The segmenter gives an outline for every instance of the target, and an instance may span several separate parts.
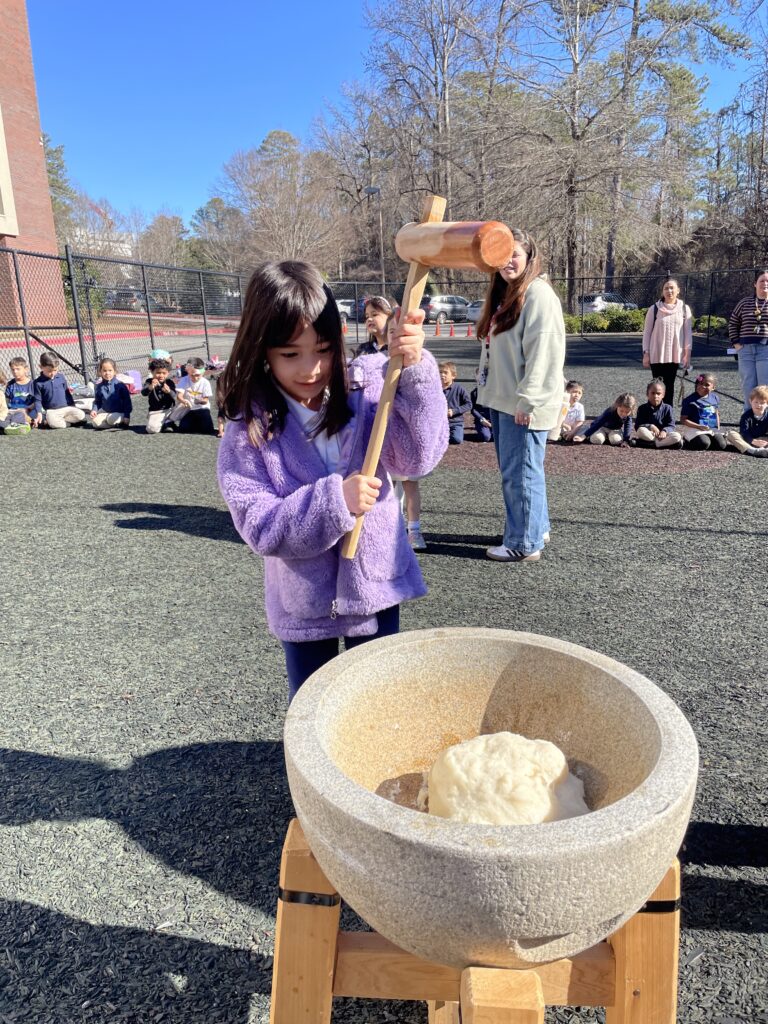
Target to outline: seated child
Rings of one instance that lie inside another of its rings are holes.
[[[171,366],[170,361],[163,359],[152,359],[149,364],[151,377],[146,380],[141,394],[148,397],[148,417],[146,432],[152,434],[161,432],[165,424],[170,411],[175,407],[175,383],[169,377]]]
[[[586,421],[585,410],[581,400],[583,396],[583,384],[575,380],[568,380],[565,389],[568,399],[568,407],[560,429],[559,439],[563,441],[572,441]]]
[[[490,417],[490,410],[477,402],[478,388],[474,387],[470,393],[470,397],[472,404],[471,414],[473,419],[476,433],[479,441],[484,442],[489,442],[493,440],[492,424]]]
[[[210,382],[204,377],[205,363],[200,357],[193,357],[186,364],[187,374],[178,381],[176,388],[176,405],[168,415],[167,424],[188,433],[213,433],[214,429],[210,409],[210,400],[213,394]]]
[[[454,445],[462,444],[464,437],[464,413],[471,411],[472,403],[466,389],[455,381],[457,371],[454,362],[441,362],[438,367],[443,388],[443,393],[446,399],[449,424],[449,444]]]
[[[696,377],[694,392],[682,401],[680,416],[680,433],[689,448],[701,450],[712,449],[724,450],[727,444],[726,438],[720,430],[719,399],[715,391],[717,382],[714,373],[703,373]]]
[[[612,405],[605,410],[590,425],[583,433],[575,434],[572,439],[574,443],[581,443],[588,439],[593,444],[601,445],[605,443],[615,446],[619,446],[623,443],[628,443],[631,435],[633,423],[633,416],[636,409],[636,399],[630,393],[621,393]]]
[[[728,443],[744,454],[755,457],[768,458],[768,386],[763,386],[753,388],[749,396],[751,409],[742,413],[738,431],[732,430],[727,432],[725,436]]]
[[[33,384],[26,360],[21,357],[15,357],[10,360],[9,365],[14,378],[5,384],[5,399],[7,406],[7,413],[5,417],[4,433],[12,436],[29,433],[32,425],[32,414],[34,410],[34,391]]]
[[[96,383],[94,403],[89,415],[93,427],[97,429],[119,426],[127,427],[132,413],[132,403],[128,387],[117,379],[117,371],[115,361],[104,357],[99,364],[100,380]]]
[[[646,388],[647,402],[639,406],[635,422],[635,429],[632,434],[632,438],[638,446],[644,447],[667,448],[673,447],[678,449],[683,447],[682,435],[676,430],[673,407],[663,401],[666,389],[663,379],[655,377]]]
[[[86,419],[86,413],[75,406],[74,400],[65,377],[59,370],[60,360],[52,354],[47,352],[41,355],[39,362],[41,372],[34,382],[33,388],[34,402],[34,423],[38,426],[44,423],[49,429],[64,429],[69,424],[82,424]]]

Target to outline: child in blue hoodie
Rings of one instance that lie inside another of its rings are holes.
[[[12,435],[18,435],[30,433],[34,406],[33,384],[26,360],[22,357],[14,357],[9,362],[9,366],[13,375],[13,379],[5,384],[5,399],[7,406],[7,414],[3,425],[5,434]]]
[[[635,397],[628,393],[622,393],[616,399],[612,405],[606,409],[597,417],[583,433],[575,435],[572,439],[574,443],[581,443],[588,439],[593,444],[601,445],[607,442],[609,445],[618,446],[629,442],[633,427],[633,418],[637,405]]]
[[[100,380],[96,383],[94,403],[90,413],[91,424],[96,429],[104,429],[117,426],[128,427],[132,410],[132,402],[127,386],[117,379],[116,363],[111,359],[103,358],[99,365]]]
[[[59,370],[59,359],[52,354],[47,352],[42,354],[39,361],[40,375],[34,382],[34,422],[38,427],[44,423],[51,429],[64,429],[67,425],[82,424],[86,419],[86,413],[75,406],[72,395],[65,377]]]
[[[756,386],[749,394],[750,410],[742,413],[738,430],[727,431],[726,440],[741,453],[755,457],[768,458],[768,386]]]
[[[454,362],[440,362],[438,366],[444,395],[446,399],[449,424],[449,444],[454,445],[462,444],[464,438],[464,414],[472,409],[472,402],[469,395],[464,387],[456,382],[457,371]]]

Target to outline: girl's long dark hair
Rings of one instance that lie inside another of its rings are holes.
[[[498,270],[493,274],[486,294],[483,309],[477,325],[477,338],[487,338],[490,332],[491,321],[495,313],[494,332],[498,333],[510,329],[518,320],[522,310],[526,291],[529,285],[541,272],[541,260],[536,242],[527,232],[516,228],[511,230],[514,238],[528,255],[528,261],[522,275],[511,282],[507,283]]]
[[[218,386],[219,408],[228,420],[245,420],[252,443],[257,447],[283,429],[288,410],[286,400],[274,382],[266,360],[268,350],[285,346],[308,324],[312,325],[321,339],[332,347],[332,362],[328,398],[323,407],[315,433],[336,434],[350,419],[346,358],[340,317],[334,297],[315,267],[300,261],[285,261],[280,263],[268,262],[256,269],[247,286],[242,315],[231,355]]]

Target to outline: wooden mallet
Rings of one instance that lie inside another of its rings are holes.
[[[442,222],[447,200],[436,196],[429,196],[424,200],[420,222],[406,225],[396,235],[395,247],[399,256],[410,263],[400,314],[401,322],[410,313],[418,309],[422,299],[429,270],[434,267],[478,270],[491,273],[506,265],[512,254],[515,242],[510,229],[500,222]],[[374,475],[379,462],[388,420],[402,368],[402,357],[390,358],[361,473],[367,476]],[[355,555],[364,517],[360,514],[352,530],[345,536],[341,550],[342,557],[352,559]]]

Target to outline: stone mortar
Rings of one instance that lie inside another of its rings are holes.
[[[316,860],[350,906],[378,932],[412,954],[449,965],[525,966],[573,955],[608,936],[640,908],[664,876],[682,843],[694,796],[698,763],[697,743],[688,722],[672,700],[646,678],[615,661],[580,646],[532,634],[481,628],[446,628],[406,633],[361,645],[328,663],[304,685],[290,707],[284,731],[288,778],[296,811]],[[583,779],[590,813],[574,819],[529,826],[492,826],[456,823],[400,806],[375,794],[381,783],[429,768],[440,750],[461,740],[502,729],[552,741],[564,751],[571,769]]]

